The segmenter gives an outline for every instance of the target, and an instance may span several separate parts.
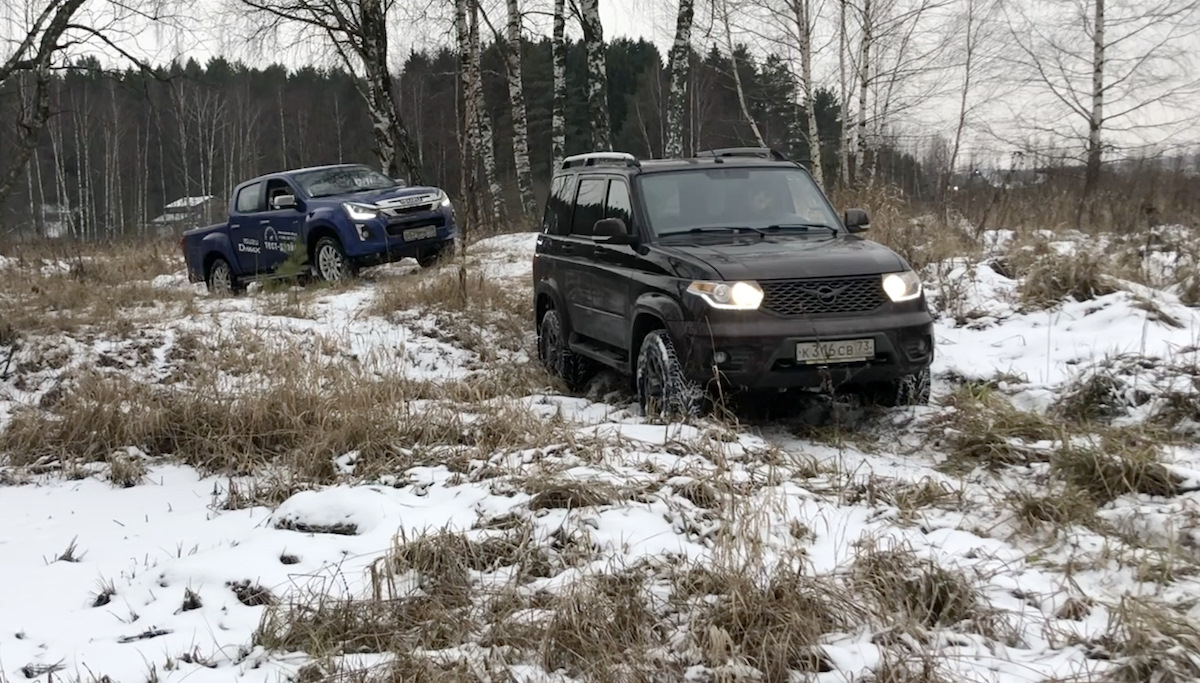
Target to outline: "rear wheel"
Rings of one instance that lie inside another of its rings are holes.
[[[648,417],[659,417],[668,420],[699,416],[704,392],[698,384],[686,378],[672,340],[666,330],[658,329],[646,334],[639,351],[636,374],[636,383],[639,401],[644,415]]]
[[[239,293],[242,289],[238,284],[228,261],[223,257],[218,256],[211,263],[206,274],[206,283],[208,291],[214,295],[223,296]]]
[[[315,273],[320,279],[331,282],[337,282],[355,276],[355,269],[336,238],[326,236],[320,238],[314,248]]]
[[[567,344],[568,334],[555,309],[550,309],[544,315],[538,329],[538,351],[539,359],[547,371],[563,380],[571,391],[578,391],[586,383],[588,366],[587,360],[572,352]]]

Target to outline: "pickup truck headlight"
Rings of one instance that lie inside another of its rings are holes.
[[[439,189],[439,193],[437,201],[441,207],[448,207],[451,205],[451,201],[447,193],[443,190]]]
[[[909,270],[898,273],[885,274],[882,279],[882,286],[889,299],[894,302],[900,302],[909,301],[917,298],[922,294],[923,288],[919,275],[914,270]]]
[[[343,207],[349,217],[353,220],[364,221],[376,218],[379,214],[379,209],[371,205],[355,203],[344,203]]]
[[[733,310],[756,310],[760,305],[764,296],[762,288],[755,282],[749,281],[728,282],[708,281],[693,281],[686,291],[701,298],[714,308]]]

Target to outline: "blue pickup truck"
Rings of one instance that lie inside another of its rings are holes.
[[[435,187],[410,187],[362,164],[340,164],[293,170],[261,176],[239,184],[231,195],[228,221],[184,232],[181,243],[190,282],[205,282],[212,293],[239,292],[251,281],[281,277],[280,268],[298,248],[304,249],[302,261],[312,275],[331,282],[355,275],[360,267],[394,262],[407,257],[415,258],[422,267],[429,267],[453,248],[457,236],[456,213],[446,193]]]

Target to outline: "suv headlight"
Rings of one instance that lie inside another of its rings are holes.
[[[379,209],[371,205],[355,203],[346,203],[342,206],[351,220],[357,220],[361,221],[375,219],[379,214]]]
[[[882,280],[882,286],[889,299],[894,302],[900,302],[909,301],[917,298],[922,294],[923,288],[919,275],[913,269],[904,272],[884,274]]]
[[[749,281],[728,282],[706,281],[693,281],[687,289],[688,292],[698,296],[707,302],[712,308],[735,310],[757,310],[764,297],[763,289],[755,282]]]

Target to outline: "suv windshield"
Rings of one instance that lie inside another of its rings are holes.
[[[332,196],[372,190],[380,190],[400,186],[396,181],[379,172],[367,167],[341,167],[297,173],[293,178],[309,196],[315,198]]]
[[[649,173],[639,177],[642,198],[650,228],[656,235],[687,232],[696,228],[724,228],[761,229],[779,226],[783,229],[813,227],[838,228],[838,219],[809,175],[800,169],[775,167],[710,168]]]

